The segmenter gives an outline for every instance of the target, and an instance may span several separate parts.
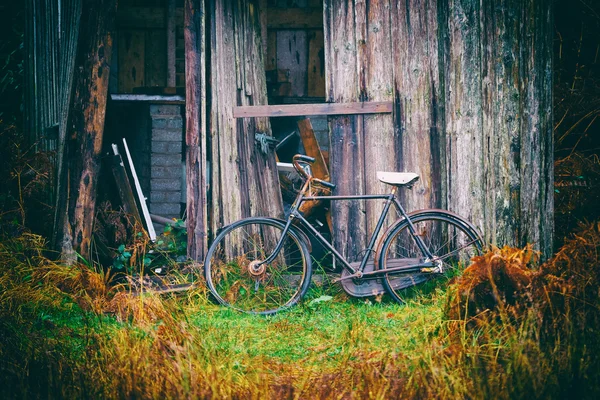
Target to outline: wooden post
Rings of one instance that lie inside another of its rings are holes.
[[[116,18],[116,0],[84,0],[83,4],[77,56],[77,66],[74,80],[73,97],[67,127],[66,147],[63,159],[58,161],[65,164],[59,179],[65,184],[61,186],[61,191],[57,193],[58,203],[55,243],[67,261],[74,261],[74,250],[87,259],[90,255],[90,243],[95,215],[96,189],[100,167],[100,156],[102,144],[112,50],[112,39]]]
[[[204,0],[186,0],[184,7],[184,33],[185,49],[186,75],[186,171],[187,199],[188,257],[198,261],[202,261],[207,247],[206,180],[205,173],[206,133],[205,37],[204,32],[205,21]]]

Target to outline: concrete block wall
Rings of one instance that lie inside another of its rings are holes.
[[[317,140],[322,151],[329,151],[329,131],[328,120],[327,116],[323,115],[321,116],[310,116],[311,123]]]
[[[184,179],[183,158],[184,121],[182,115],[182,106],[175,104],[152,104],[150,108],[151,134],[150,147],[151,147],[150,190],[148,198],[150,213],[169,218],[181,218],[181,203]]]

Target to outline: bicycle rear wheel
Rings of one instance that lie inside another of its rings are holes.
[[[394,300],[400,303],[404,303],[404,299],[409,293],[412,287],[423,283],[433,278],[442,279],[447,279],[455,276],[467,266],[471,258],[482,253],[482,241],[479,235],[469,223],[454,214],[440,210],[423,212],[410,217],[416,232],[433,256],[433,260],[439,261],[440,272],[395,273],[386,274],[382,279],[386,290]],[[407,221],[403,221],[385,238],[379,258],[380,268],[387,269],[405,265],[418,264],[424,262],[426,258],[411,233]]]
[[[225,228],[217,237],[208,250],[205,262],[205,274],[207,285],[218,302],[234,309],[253,314],[271,314],[295,304],[302,298],[308,288],[312,271],[310,257],[306,243],[291,228],[286,234],[281,250],[275,259],[269,264],[262,263],[273,253],[279,240],[282,236],[284,225],[281,221],[267,218],[249,218],[235,223]]]

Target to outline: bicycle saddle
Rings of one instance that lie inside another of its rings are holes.
[[[389,172],[377,171],[377,178],[383,183],[395,186],[412,186],[419,178],[419,174],[409,172],[405,173],[395,172]]]

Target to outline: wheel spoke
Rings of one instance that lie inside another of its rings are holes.
[[[283,225],[276,221],[260,218],[241,221],[227,228],[215,239],[208,252],[205,270],[207,284],[214,296],[220,303],[245,312],[267,314],[272,313],[295,304],[305,292],[310,281],[311,268],[308,251],[305,244],[296,236],[288,232],[283,241],[283,246],[272,262],[268,264],[264,263],[275,250],[283,232]],[[299,279],[287,279],[288,275],[298,276]]]
[[[481,252],[481,242],[477,233],[463,227],[468,224],[460,224],[456,222],[456,217],[448,215],[442,212],[425,212],[419,215],[411,217],[411,221],[415,229],[415,236],[418,236],[422,243],[434,257],[432,261],[442,261],[444,265],[443,272],[462,267],[462,262]],[[384,238],[384,243],[379,260],[380,267],[385,269],[388,264],[388,260],[407,258],[422,259],[426,257],[417,245],[417,241],[407,224],[403,224],[391,233],[389,237]],[[384,275],[384,284],[389,294],[398,302],[403,302],[403,298],[412,292],[412,287],[427,281],[431,278],[443,274],[419,273],[391,273]],[[451,260],[456,260],[455,266]]]

